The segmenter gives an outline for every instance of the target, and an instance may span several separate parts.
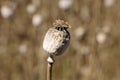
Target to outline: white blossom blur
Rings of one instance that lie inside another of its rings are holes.
[[[19,52],[22,53],[26,53],[28,48],[28,45],[26,44],[21,44],[19,47]]]
[[[97,34],[96,39],[99,44],[101,44],[105,43],[106,39],[107,39],[107,35],[105,33],[101,32]]]
[[[26,8],[27,12],[30,14],[36,13],[35,12],[37,9],[36,5],[32,4],[28,4]]]
[[[13,2],[9,3],[11,4],[6,5],[2,5],[1,8],[1,16],[6,19],[7,18],[9,18],[13,15],[16,8],[17,4]]]
[[[77,39],[82,39],[82,38],[84,35],[86,31],[83,27],[79,27],[75,29],[74,34]]]
[[[38,26],[42,23],[43,19],[43,16],[39,14],[35,14],[34,16],[33,14],[32,21],[33,26],[37,27]]]
[[[104,5],[107,9],[108,8],[114,5],[114,4],[116,0],[104,0]]]
[[[73,2],[73,0],[59,0],[58,5],[60,9],[64,10],[68,9],[72,6]]]

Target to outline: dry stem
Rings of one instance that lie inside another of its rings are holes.
[[[49,56],[47,62],[48,60],[47,71],[47,80],[52,80],[52,69],[54,61],[53,57],[51,56]]]
[[[47,80],[52,80],[52,69],[53,63],[49,63],[48,61],[47,73]]]

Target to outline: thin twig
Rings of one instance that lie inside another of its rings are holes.
[[[47,80],[52,80],[52,69],[54,61],[52,54],[51,56],[50,54],[47,60],[48,61],[47,70]]]
[[[48,61],[47,73],[47,80],[52,80],[52,71],[53,63],[49,63]]]

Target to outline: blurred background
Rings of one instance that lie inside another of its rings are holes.
[[[120,80],[120,23],[120,0],[0,0],[0,80],[46,80],[47,58],[47,53],[43,50],[42,45],[43,39],[47,30],[51,27],[53,22],[57,19],[62,19],[68,22],[72,27],[69,31],[71,35],[71,42],[69,47],[63,55],[55,57],[55,63],[53,67],[53,80]]]

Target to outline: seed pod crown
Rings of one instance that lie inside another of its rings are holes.
[[[54,28],[55,27],[60,27],[71,28],[71,26],[66,22],[62,20],[59,19],[57,20],[53,23]]]

